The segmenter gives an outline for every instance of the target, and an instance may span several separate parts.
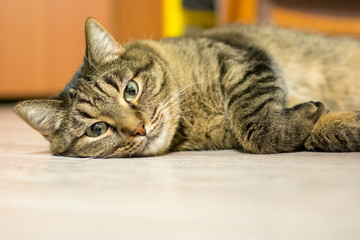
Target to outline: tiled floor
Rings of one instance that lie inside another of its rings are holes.
[[[360,240],[360,153],[311,153],[307,152],[273,155],[257,155],[243,154],[236,151],[198,152],[181,152],[153,158],[119,159],[78,159],[52,156],[48,150],[48,143],[37,133],[18,119],[8,106],[1,106],[0,114],[0,239],[176,239],[241,239],[252,240],[256,239],[343,240]]]

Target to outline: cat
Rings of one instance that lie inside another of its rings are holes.
[[[85,24],[86,46],[84,61],[72,79],[59,94],[48,99],[22,101],[15,106],[14,111],[32,127],[41,133],[51,144],[51,152],[56,155],[76,157],[124,157],[155,156],[171,151],[237,149],[241,152],[266,154],[307,150],[314,151],[360,151],[360,111],[354,111],[360,108],[360,43],[349,38],[329,36],[267,26],[239,25],[224,26],[175,38],[166,38],[159,40],[140,40],[120,45],[96,20],[89,18]]]

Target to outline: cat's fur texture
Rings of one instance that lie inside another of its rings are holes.
[[[86,53],[83,64],[65,89],[56,96],[46,100],[32,100],[20,102],[15,108],[17,114],[50,141],[52,152],[57,155],[81,157],[122,157],[158,155],[170,151],[222,149],[236,149],[251,153],[276,153],[302,150],[331,151],[360,151],[360,111],[360,86],[360,44],[355,40],[338,37],[327,37],[317,34],[311,34],[265,26],[249,26],[233,25],[207,30],[196,35],[164,39],[159,41],[149,40],[136,41],[121,45],[92,18],[86,22]],[[128,85],[135,83],[137,89]],[[126,101],[125,94],[130,94]]]

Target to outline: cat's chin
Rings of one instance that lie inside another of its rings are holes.
[[[142,151],[138,153],[138,156],[152,156],[161,154],[165,149],[168,141],[167,139],[168,134],[166,128],[162,128],[160,132],[153,136],[147,136],[146,139],[146,143]]]

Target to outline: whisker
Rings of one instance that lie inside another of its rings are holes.
[[[180,95],[183,91],[192,86],[198,83],[196,82],[194,83],[192,83],[173,92],[164,99],[159,105],[163,104],[160,108],[166,107],[166,105],[170,102],[176,97]],[[170,98],[164,105],[164,102],[172,95],[174,94],[176,94]]]
[[[181,93],[187,88],[188,88],[193,85],[197,84],[199,82],[195,82],[188,85],[177,89],[167,96],[164,100],[159,103],[157,107],[154,111],[150,119],[150,122],[153,123],[153,120],[157,118],[158,118],[159,114],[158,113],[168,105],[175,97],[183,95],[183,97],[184,97],[191,94],[195,92],[195,90],[188,93]],[[170,97],[171,97],[169,100],[167,99]],[[181,101],[183,99],[182,97]]]
[[[173,106],[176,102],[170,106],[166,108],[160,113],[158,113],[160,114],[155,116],[157,116],[157,118],[152,118],[151,123],[152,124],[154,124],[159,117],[160,116],[159,115],[163,115],[167,114],[168,113],[172,110],[173,110]],[[196,101],[196,99],[191,99],[191,100],[183,102],[180,104],[179,105],[180,108],[184,105],[188,103]],[[180,110],[178,113],[183,112],[187,112],[192,110]],[[160,121],[163,122],[164,122],[162,118]],[[176,114],[177,114],[177,113],[173,113]],[[171,115],[173,115],[172,113]]]
[[[179,118],[184,117],[183,114],[186,112],[192,111],[190,110],[183,110],[185,111],[180,111],[167,116],[159,121],[157,124],[161,124],[165,122],[166,121],[173,119],[174,119],[175,116],[180,115]]]
[[[166,113],[170,111],[176,104],[177,104],[180,104],[179,105],[177,106],[180,107],[184,105],[184,104],[192,101],[194,101],[197,99],[193,99],[185,102],[182,102],[181,101],[185,98],[186,98],[186,96],[193,93],[194,92],[191,92],[187,94],[182,96],[182,97],[169,106],[162,111],[162,113]],[[181,104],[177,103],[179,102],[180,102],[182,103],[179,103]]]
[[[163,123],[175,118],[177,115],[181,115],[181,113],[178,113],[170,115],[165,118],[161,119],[158,123],[157,121],[157,124],[163,124]]]
[[[170,110],[171,112],[171,107],[173,106],[170,106],[166,108],[162,111],[160,111],[161,109],[159,110],[158,114],[153,114],[154,118],[153,116],[150,121],[153,125],[154,123],[160,116],[161,115],[168,113]]]
[[[186,94],[184,94],[180,99],[179,97],[178,101],[174,101],[174,103],[173,104],[169,106],[169,108],[176,104],[176,103],[180,102],[184,99],[189,95],[195,92],[193,91],[194,92],[190,92]]]
[[[174,91],[165,98],[160,104],[164,103],[168,98],[174,94],[180,93],[182,91],[191,86],[198,83],[195,83],[197,82],[193,83],[192,83],[186,86],[182,87],[179,88]]]
[[[172,102],[172,100],[176,97],[182,97],[178,99],[177,100],[177,101],[175,99],[175,103],[178,101],[181,101],[182,100],[187,96],[193,93],[194,91],[187,93],[179,93],[174,96],[174,97],[170,99],[164,104],[160,107],[160,111],[162,109]]]
[[[193,102],[198,100],[196,99],[192,99],[184,102],[181,102],[179,105],[179,107],[181,107],[188,103]]]
[[[163,115],[165,115],[166,114],[172,110],[171,107],[171,106],[168,107],[160,113]],[[192,99],[192,100],[187,101],[180,104],[179,107],[180,107],[186,104],[191,102],[196,101],[196,99]],[[190,110],[180,110],[179,112],[169,115],[171,116],[175,114],[176,115],[178,113],[192,111]],[[164,122],[162,118],[160,121],[160,122]],[[151,121],[151,122],[153,125],[155,121]],[[164,117],[166,118],[169,116]]]
[[[196,99],[191,99],[191,100],[184,102],[183,101],[180,105],[179,103],[179,107],[181,107],[186,104],[192,102],[196,101]],[[172,108],[171,110],[172,106],[174,106],[176,102],[170,106],[163,111],[162,113],[165,114],[172,110]]]

